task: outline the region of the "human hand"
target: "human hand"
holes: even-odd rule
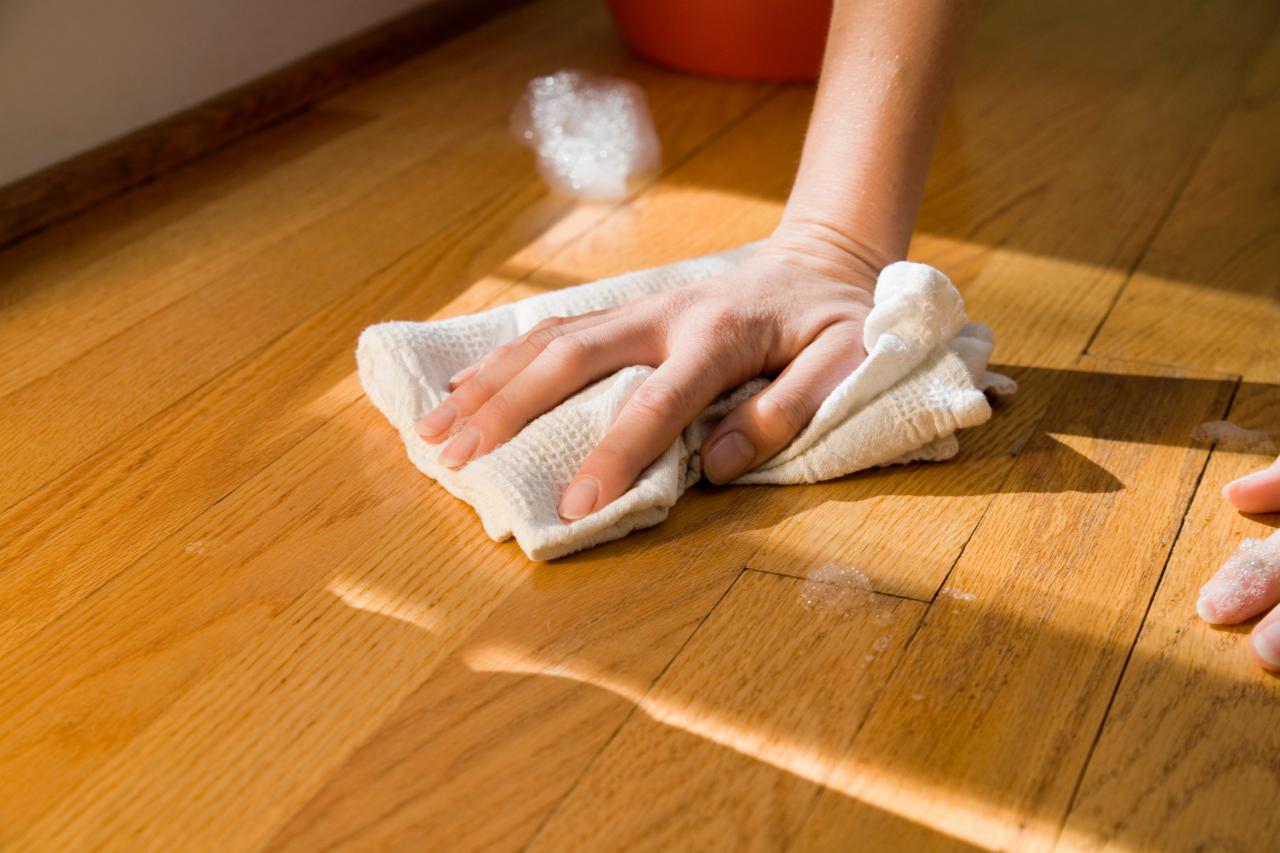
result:
[[[1200,617],[1213,624],[1237,624],[1270,609],[1253,629],[1250,643],[1253,656],[1264,669],[1280,673],[1280,530],[1264,541],[1253,540],[1230,558],[1202,590],[1197,606]],[[1241,512],[1260,513],[1280,511],[1280,458],[1269,467],[1229,483],[1224,489],[1225,498]]]
[[[600,442],[590,453],[559,502],[559,515],[572,521],[602,508],[626,492],[638,477],[716,396],[758,376],[777,376],[768,386],[733,410],[708,436],[702,446],[704,472],[713,483],[729,482],[779,452],[806,425],[830,391],[864,359],[863,324],[870,309],[878,267],[808,236],[778,234],[739,268],[677,290],[645,297],[621,306],[575,317],[548,319],[453,377],[450,396],[418,422],[418,432],[428,443],[446,443],[439,458],[446,467],[457,468],[509,440],[529,422],[594,381],[631,365],[649,365],[656,369],[635,392]]]

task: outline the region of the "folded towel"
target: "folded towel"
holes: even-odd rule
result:
[[[529,424],[513,439],[454,472],[436,462],[440,447],[423,441],[414,430],[418,419],[447,396],[446,382],[454,373],[549,317],[583,314],[722,273],[742,262],[759,244],[543,294],[477,314],[433,322],[390,322],[371,326],[362,333],[356,354],[365,393],[399,432],[413,464],[477,510],[487,534],[499,542],[513,536],[531,560],[553,559],[660,523],[682,493],[702,476],[698,447],[722,416],[767,384],[756,378],[714,401],[642,475],[627,493],[600,510],[574,522],[561,521],[556,509],[560,495],[633,392],[653,370],[647,366],[629,367],[593,384]],[[872,467],[913,461],[946,459],[958,452],[955,430],[985,422],[992,414],[983,390],[1012,394],[1013,380],[985,371],[993,343],[989,328],[967,323],[961,296],[941,272],[922,264],[899,262],[886,267],[879,277],[864,336],[868,357],[833,390],[805,429],[782,452],[734,482],[746,484],[812,483]]]

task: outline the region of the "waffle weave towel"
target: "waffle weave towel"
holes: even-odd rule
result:
[[[436,462],[440,447],[423,441],[414,431],[418,419],[447,396],[447,379],[494,348],[528,330],[545,317],[575,315],[623,303],[642,295],[672,289],[725,271],[742,262],[759,244],[543,294],[481,313],[433,322],[387,322],[368,327],[360,337],[357,353],[360,378],[367,396],[399,431],[410,459],[420,470],[477,510],[487,534],[499,542],[513,536],[531,560],[553,559],[660,523],[682,493],[702,476],[698,447],[722,416],[766,384],[757,378],[720,397],[646,470],[628,493],[599,511],[568,524],[555,511],[560,495],[634,390],[653,370],[645,365],[626,368],[594,384],[531,423],[508,442],[454,472]],[[881,465],[948,458],[957,452],[956,430],[985,422],[992,414],[984,392],[1013,393],[1013,380],[986,371],[993,338],[985,325],[967,324],[961,296],[941,272],[922,264],[899,262],[882,270],[864,336],[868,357],[828,396],[808,426],[781,453],[734,482],[748,484],[810,483]]]

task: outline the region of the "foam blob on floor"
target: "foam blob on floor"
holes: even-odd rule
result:
[[[1274,454],[1278,451],[1275,443],[1268,431],[1248,429],[1227,421],[1202,422],[1193,432],[1193,439],[1199,442],[1212,444],[1222,450],[1247,453]]]
[[[874,602],[871,583],[866,574],[854,567],[837,563],[818,564],[807,576],[799,589],[799,601],[806,609],[848,616],[872,606]]]
[[[1197,604],[1197,611],[1201,618],[1212,624],[1235,624],[1250,618],[1280,600],[1280,529],[1266,539],[1246,538],[1207,584],[1201,590]]]
[[[631,180],[654,172],[661,163],[660,143],[641,88],[629,81],[571,70],[564,70],[531,80],[511,116],[510,124],[513,134],[536,153],[539,173],[554,190],[582,199],[618,199],[626,195]]]

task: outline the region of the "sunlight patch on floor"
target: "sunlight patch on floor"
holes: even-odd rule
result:
[[[823,748],[790,740],[784,732],[762,732],[747,727],[723,714],[686,698],[674,699],[643,690],[588,665],[546,662],[509,646],[489,645],[461,652],[464,663],[474,671],[537,675],[568,679],[603,689],[632,703],[653,720],[707,740],[863,803],[972,845],[990,849],[991,839],[1007,837],[1010,826],[1026,823],[1021,840],[1051,846],[1058,832],[1056,821],[1034,819],[1012,808],[1005,808],[942,785],[917,778],[893,777],[888,768],[847,766],[843,771],[837,767],[838,758]]]
[[[340,576],[329,583],[327,589],[350,607],[384,616],[413,625],[431,634],[439,629],[441,622],[440,616],[430,607],[406,600],[369,583],[359,583]]]

